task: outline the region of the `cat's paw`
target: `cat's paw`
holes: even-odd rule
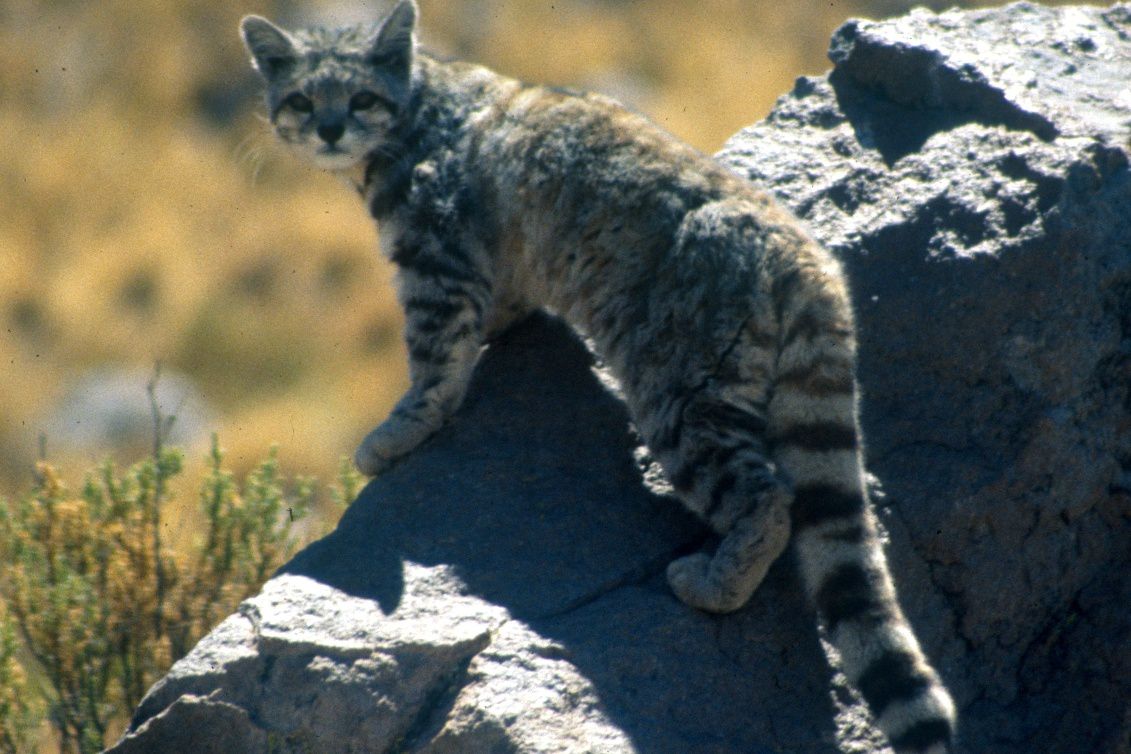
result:
[[[705,553],[696,553],[678,559],[670,563],[667,569],[667,579],[674,594],[683,602],[698,609],[715,613],[731,612],[741,607],[743,602],[728,594],[719,580],[713,577],[711,571],[712,557]]]
[[[381,454],[378,448],[374,447],[367,438],[356,450],[354,456],[354,463],[356,467],[363,475],[371,477],[377,476],[387,469],[395,459],[391,457],[386,457]]]
[[[397,460],[410,452],[432,434],[431,429],[422,423],[393,419],[380,425],[366,436],[355,453],[354,462],[359,471],[368,476],[376,476],[386,470]]]

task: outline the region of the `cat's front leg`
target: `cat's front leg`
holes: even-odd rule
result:
[[[364,439],[354,457],[359,471],[371,476],[379,474],[395,461],[411,451],[442,427],[445,421],[461,404],[481,349],[483,336],[483,312],[487,309],[490,293],[486,277],[457,260],[445,259],[443,265],[429,263],[427,252],[411,257],[418,265],[401,267],[399,291],[406,317],[405,334],[408,349],[411,386],[387,418]]]

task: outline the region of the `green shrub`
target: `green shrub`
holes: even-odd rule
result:
[[[32,741],[41,711],[33,696],[27,676],[16,656],[19,645],[16,626],[7,614],[0,608],[0,752],[9,753],[29,751],[32,747]]]
[[[162,510],[171,498],[169,482],[183,470],[182,452],[160,444],[162,422],[157,416],[158,438],[152,455],[122,471],[108,460],[88,474],[79,492],[69,491],[52,465],[40,462],[32,490],[13,502],[0,500],[0,591],[9,613],[0,620],[0,750],[26,750],[38,710],[26,674],[43,674],[49,721],[58,733],[62,752],[97,752],[111,741],[147,689],[218,620],[232,612],[241,600],[254,593],[298,545],[293,525],[307,514],[315,498],[315,485],[308,479],[287,480],[280,472],[275,450],[239,484],[223,465],[223,454],[214,435],[200,492],[201,533],[189,548],[173,550]],[[341,504],[351,501],[360,484],[358,475],[345,464],[329,494]],[[17,632],[35,665],[23,669],[17,659]]]

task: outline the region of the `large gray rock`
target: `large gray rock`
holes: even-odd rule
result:
[[[706,532],[673,501],[650,491],[634,458],[635,445],[623,407],[601,382],[584,347],[562,324],[537,316],[507,334],[486,352],[465,407],[443,433],[368,486],[331,535],[309,547],[204,640],[148,693],[118,751],[143,751],[150,741],[182,751],[211,742],[213,737],[268,735],[286,751],[323,750],[454,752],[672,752],[774,751],[766,728],[747,724],[755,701],[762,716],[792,732],[805,751],[834,753],[836,711],[827,694],[837,685],[820,649],[816,628],[787,564],[777,568],[748,611],[721,621],[688,609],[671,597],[662,574],[669,560],[702,545]],[[205,728],[181,725],[189,694],[192,704],[223,705],[225,725]],[[247,711],[246,720],[229,714],[232,707]]]
[[[1131,744],[1131,527],[1131,176],[1127,167],[1131,129],[1131,6],[1050,8],[1018,3],[1001,10],[936,15],[922,11],[885,23],[849,22],[834,35],[830,54],[837,67],[826,79],[801,79],[766,121],[736,136],[719,157],[734,169],[772,188],[845,262],[853,284],[861,331],[861,367],[869,467],[885,485],[893,537],[909,546],[891,548],[908,608],[964,707],[964,738],[1001,751],[1027,751],[1039,739],[1041,751],[1127,751]],[[910,586],[917,571],[930,583]]]
[[[832,40],[833,73],[801,80],[764,122],[734,137],[719,158],[777,193],[847,264],[859,312],[868,465],[878,478],[877,502],[905,609],[961,706],[963,752],[1131,752],[1131,180],[1126,152],[1131,123],[1131,6],[1050,9],[1023,4],[986,12],[917,13],[885,23],[850,22]],[[661,575],[668,560],[710,541],[655,482],[618,402],[591,367],[585,350],[564,327],[539,316],[488,349],[465,407],[443,433],[365,489],[332,535],[306,549],[152,688],[115,751],[274,750],[445,752],[884,752],[858,701],[829,662],[788,558],[777,564],[746,610],[722,618],[693,612],[672,598]]]

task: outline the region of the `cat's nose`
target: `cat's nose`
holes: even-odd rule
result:
[[[317,133],[319,137],[327,143],[332,146],[341,138],[344,133],[345,128],[343,123],[339,121],[320,123],[317,128]]]

